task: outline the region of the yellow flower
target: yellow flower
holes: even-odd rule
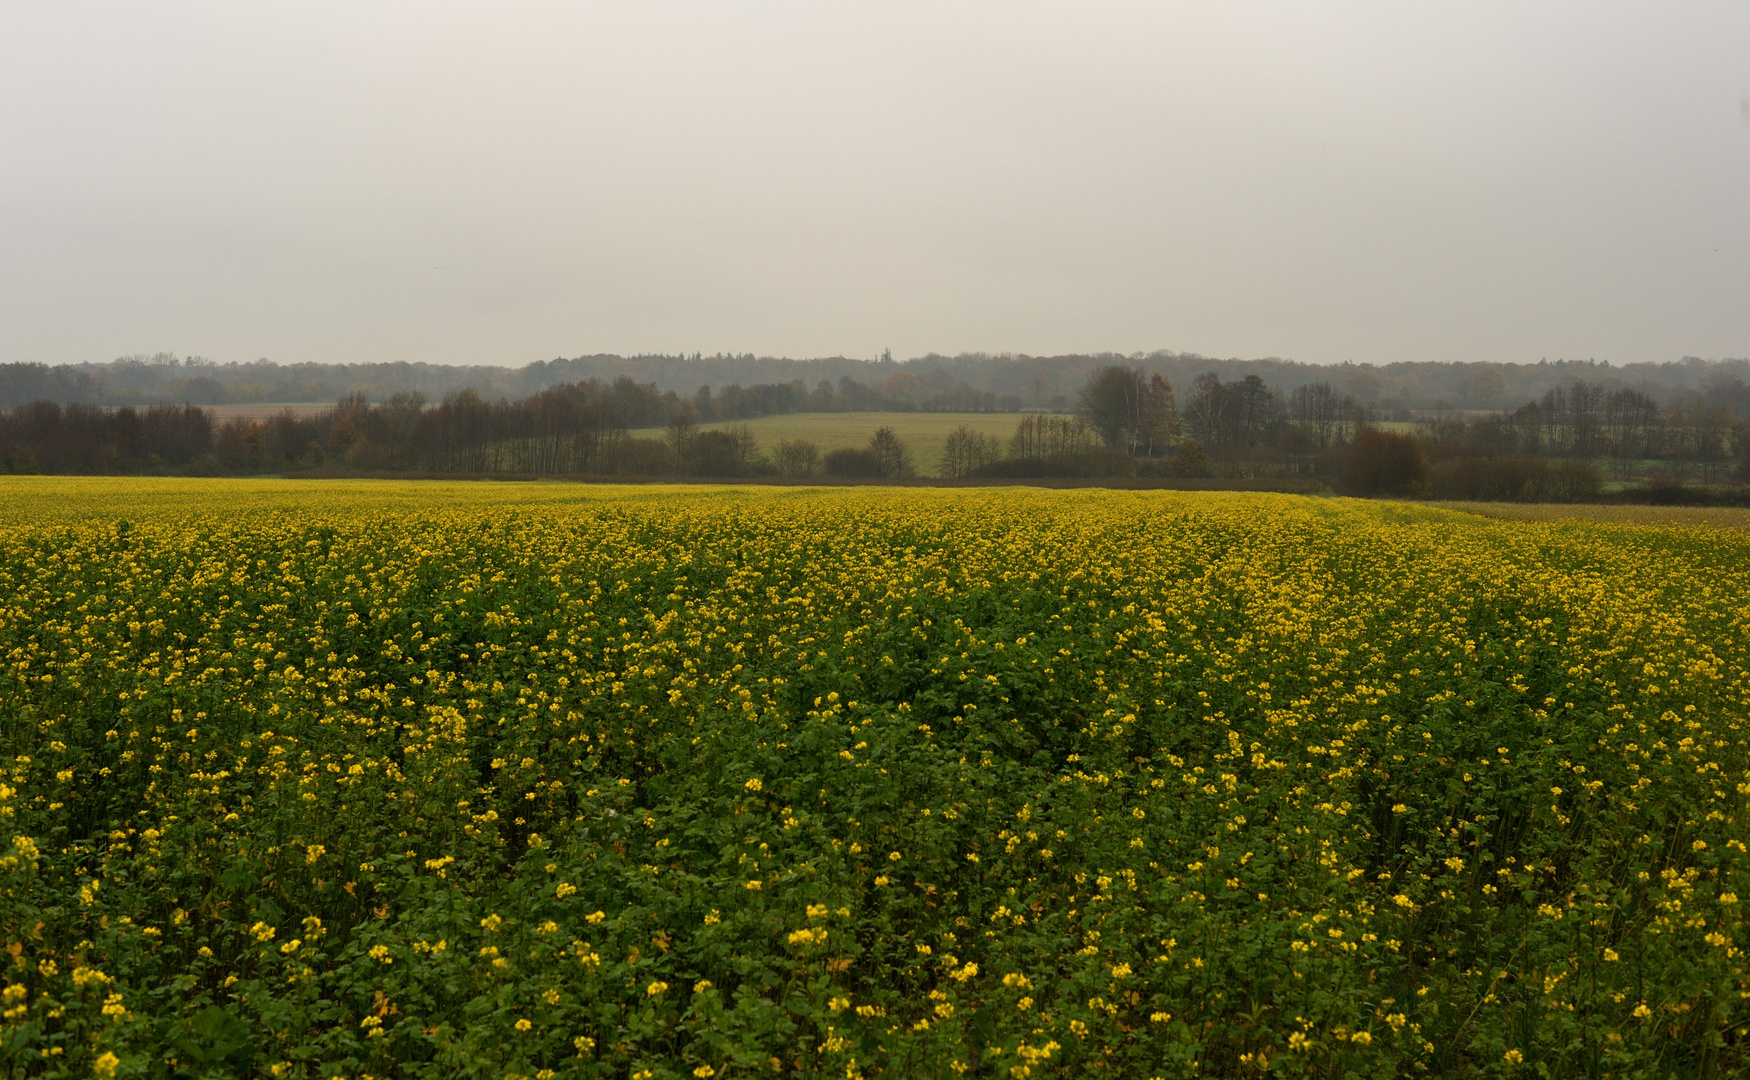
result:
[[[519,1018],[515,1023],[516,1031],[526,1032],[532,1029],[533,1025],[531,1021],[526,1018]]]
[[[647,996],[652,997],[658,996],[664,993],[668,988],[668,983],[660,981],[653,981],[646,987],[646,991]]]

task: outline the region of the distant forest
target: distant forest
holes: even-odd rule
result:
[[[513,400],[459,388],[432,402],[416,389],[373,400],[357,390],[318,412],[221,418],[210,405],[165,402],[113,405],[38,397],[0,412],[0,472],[251,474],[324,470],[424,474],[899,479],[914,473],[901,422],[881,427],[867,447],[822,449],[797,438],[764,448],[744,419],[792,413],[851,411],[1014,411],[1017,424],[1007,441],[964,424],[946,438],[940,472],[947,479],[1151,477],[1229,481],[1288,480],[1363,494],[1503,500],[1588,500],[1638,482],[1648,492],[1700,491],[1710,500],[1744,501],[1750,481],[1750,389],[1742,362],[1672,365],[1653,370],[1690,377],[1683,387],[1646,379],[1628,386],[1618,369],[1587,365],[1547,365],[1563,377],[1534,397],[1493,408],[1459,409],[1443,399],[1421,410],[1361,396],[1384,369],[1310,369],[1329,377],[1311,382],[1272,384],[1255,371],[1225,379],[1215,364],[1179,382],[1140,361],[1093,364],[1070,391],[1033,410],[1010,394],[916,372],[923,361],[859,368],[887,373],[878,385],[852,379],[701,386],[688,395],[625,374],[553,385]],[[1471,402],[1505,398],[1503,369],[1478,366],[1463,372]],[[1429,378],[1463,367],[1422,365]]]
[[[523,399],[557,386],[591,382],[612,386],[622,379],[691,401],[706,387],[708,398],[735,399],[747,388],[782,387],[783,400],[729,407],[735,417],[786,411],[1069,411],[1090,374],[1120,364],[1184,387],[1206,372],[1230,382],[1255,376],[1284,397],[1303,386],[1325,383],[1386,419],[1408,420],[1417,413],[1508,409],[1579,380],[1613,389],[1633,389],[1664,405],[1694,402],[1734,380],[1750,380],[1750,359],[1621,364],[1563,359],[1533,364],[1425,363],[1314,365],[1276,359],[1219,359],[1161,350],[1146,355],[1089,354],[1043,357],[973,353],[949,357],[934,354],[909,360],[829,358],[799,360],[743,355],[595,355],[533,363],[519,368],[412,363],[334,364],[219,363],[164,353],[124,357],[110,362],[60,366],[22,363],[0,365],[0,410],[40,400],[94,405],[332,403],[357,394],[375,403],[415,394],[432,403],[467,388],[486,401]]]

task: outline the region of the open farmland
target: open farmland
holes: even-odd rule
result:
[[[1737,530],[1494,519],[1430,508],[1283,496],[1099,491],[665,488],[2,478],[0,538],[0,935],[7,949],[0,1068],[10,1074],[518,1077],[1485,1075],[1728,1076],[1745,1070],[1747,897],[1746,596],[1750,544]]]

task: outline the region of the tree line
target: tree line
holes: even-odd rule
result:
[[[766,367],[788,378],[749,382],[733,377],[736,371],[761,369],[752,359],[641,357],[595,357],[539,363],[518,369],[398,363],[353,365],[216,364],[204,358],[158,354],[121,358],[109,364],[52,367],[35,363],[0,364],[0,410],[46,398],[61,403],[124,405],[175,404],[213,405],[336,401],[359,395],[378,402],[398,396],[438,400],[469,389],[487,400],[514,399],[578,384],[639,387],[676,408],[689,403],[703,420],[802,412],[853,411],[1021,411],[1022,394],[976,386],[937,367],[914,372],[899,364],[842,360],[774,362]]]
[[[1721,386],[1750,378],[1750,359],[1615,364],[1593,359],[1557,359],[1521,364],[1449,362],[1319,365],[1275,358],[1239,359],[1160,350],[1126,356],[1104,353],[1039,356],[1002,353],[930,354],[912,359],[831,357],[795,359],[732,352],[581,356],[540,361],[517,367],[406,362],[357,364],[228,362],[164,353],[124,356],[109,362],[54,366],[31,363],[0,364],[0,410],[45,397],[64,404],[223,404],[333,402],[357,393],[375,402],[417,393],[434,402],[470,387],[487,400],[515,400],[558,386],[593,381],[609,385],[624,377],[691,401],[700,387],[793,387],[799,399],[818,394],[823,381],[839,398],[854,398],[858,409],[945,411],[1069,411],[1087,379],[1108,366],[1130,366],[1185,390],[1204,373],[1230,383],[1255,375],[1285,398],[1299,387],[1326,384],[1391,421],[1408,421],[1420,410],[1499,411],[1579,380],[1641,391],[1663,406],[1718,399]],[[1750,421],[1750,400],[1735,404],[1736,419]],[[864,389],[847,393],[845,380]]]
[[[1327,382],[1304,383],[1284,392],[1254,374],[1228,380],[1204,371],[1179,393],[1166,377],[1137,365],[1109,364],[1092,371],[1078,389],[1072,412],[1019,414],[1008,440],[962,425],[942,446],[940,475],[954,479],[1149,476],[1243,480],[1292,476],[1366,493],[1517,499],[1576,498],[1595,493],[1605,478],[1716,482],[1747,478],[1750,432],[1734,406],[1750,392],[1740,380],[1719,383],[1713,398],[1661,404],[1643,391],[1576,378],[1514,408],[1490,412],[1432,412],[1413,422],[1382,420],[1378,410]],[[188,404],[108,407],[41,399],[0,414],[0,470],[11,472],[110,473],[166,471],[247,474],[324,469],[412,473],[901,479],[916,472],[915,453],[893,426],[883,426],[866,446],[823,450],[804,439],[790,439],[765,448],[744,419],[799,412],[866,411],[872,389],[854,381],[706,387],[687,397],[623,376],[554,386],[516,400],[490,399],[464,388],[429,404],[420,394],[398,394],[374,403],[356,394],[317,414],[217,420],[210,410]]]

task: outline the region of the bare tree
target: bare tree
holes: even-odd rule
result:
[[[874,459],[877,473],[880,478],[894,478],[912,475],[912,463],[909,449],[890,426],[882,426],[870,437],[869,450]]]
[[[819,465],[819,452],[816,444],[804,439],[785,439],[777,444],[775,453],[776,465],[782,475],[794,477],[811,477]]]
[[[1329,382],[1322,381],[1297,387],[1290,398],[1289,411],[1291,420],[1303,426],[1312,435],[1320,451],[1329,448],[1336,433],[1341,413],[1341,398]]]
[[[947,478],[961,478],[1001,458],[1001,444],[995,436],[979,432],[966,425],[959,425],[946,439],[940,475]]]
[[[1093,447],[1094,436],[1081,417],[1044,414],[1030,414],[1022,417],[1009,443],[1009,456],[1024,460],[1037,459],[1060,455],[1085,453]]]
[[[673,413],[668,425],[668,441],[671,448],[678,457],[685,458],[688,454],[698,426],[696,413],[691,405],[684,404]]]
[[[1186,419],[1191,434],[1209,450],[1225,444],[1235,408],[1229,392],[1215,373],[1209,372],[1196,377],[1191,395],[1186,402]]]

